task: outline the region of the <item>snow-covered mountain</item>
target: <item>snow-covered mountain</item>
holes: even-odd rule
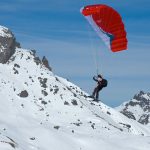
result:
[[[123,114],[129,118],[137,121],[142,124],[148,125],[149,123],[150,125],[150,93],[145,93],[142,91],[141,91],[132,98],[134,99],[132,99],[128,102],[123,103],[122,105],[117,108],[117,110],[118,110]]]
[[[128,118],[114,109],[102,103],[93,102],[91,98],[87,98],[88,94],[80,89],[80,88],[67,80],[54,74],[48,64],[48,62],[44,63],[45,61],[39,59],[36,55],[35,51],[28,50],[20,48],[16,45],[10,58],[8,57],[6,62],[0,63],[0,150],[61,150],[117,150],[134,150],[132,149],[141,150],[148,150],[150,145],[150,128]],[[8,28],[1,27],[0,33],[1,39],[4,35],[6,36]],[[6,53],[7,49],[4,48],[0,53]]]

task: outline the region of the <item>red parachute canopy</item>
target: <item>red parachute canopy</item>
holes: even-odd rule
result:
[[[127,44],[128,42],[126,37],[126,33],[125,29],[124,24],[121,17],[117,11],[110,7],[106,5],[99,4],[97,5],[90,5],[85,7],[81,9],[81,12],[86,18],[98,34],[103,40],[108,47],[114,52],[115,52],[128,49],[127,48]]]

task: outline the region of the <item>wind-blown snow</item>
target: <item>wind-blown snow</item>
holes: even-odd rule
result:
[[[16,49],[15,53],[7,64],[0,64],[0,149],[5,150],[61,150],[100,150],[98,149],[107,150],[149,150],[150,144],[150,131],[148,127],[129,119],[117,111],[101,102],[99,103],[93,102],[91,98],[87,98],[87,94],[78,87],[65,79],[60,77],[49,71],[30,50]]]

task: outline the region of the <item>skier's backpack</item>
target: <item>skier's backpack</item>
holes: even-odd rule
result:
[[[101,83],[103,87],[107,87],[108,81],[105,79],[103,79]]]

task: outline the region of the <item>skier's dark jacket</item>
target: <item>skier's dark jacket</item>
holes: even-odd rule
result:
[[[106,87],[107,87],[108,82],[105,78],[104,80],[101,75],[97,75],[99,76],[95,76],[94,75],[93,80],[97,82],[99,86]]]

